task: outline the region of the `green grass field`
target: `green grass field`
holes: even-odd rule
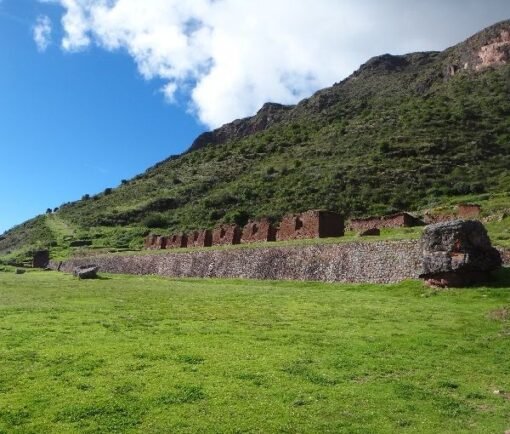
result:
[[[78,281],[67,275],[50,272],[0,273],[0,433],[109,433],[116,432],[171,433],[501,433],[510,428],[510,390],[510,270],[503,270],[491,288],[433,291],[414,281],[388,286],[225,280],[173,280],[153,277],[107,276],[95,281]]]

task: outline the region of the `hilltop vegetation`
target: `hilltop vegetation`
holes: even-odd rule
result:
[[[235,122],[198,138],[190,152],[169,158],[116,188],[110,188],[95,196],[84,195],[82,200],[62,206],[56,213],[58,220],[73,231],[75,237],[101,240],[96,244],[124,248],[139,246],[141,238],[153,227],[169,232],[209,228],[220,222],[244,223],[247,219],[265,216],[276,220],[286,213],[323,208],[354,216],[388,213],[399,210],[420,210],[475,196],[490,201],[510,192],[510,65],[504,64],[479,69],[476,64],[477,52],[510,25],[505,22],[486,30],[465,42],[442,53],[416,53],[403,56],[385,55],[372,59],[346,80],[318,93],[294,107],[266,104],[255,117]],[[41,216],[5,234],[0,243],[0,254],[38,242],[59,244],[62,234],[52,221]],[[510,206],[507,200],[497,208],[504,213]]]

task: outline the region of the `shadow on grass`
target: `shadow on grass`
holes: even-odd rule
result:
[[[96,277],[92,278],[81,278],[81,279],[74,276],[75,280],[82,281],[91,281],[106,280],[110,280],[113,278],[104,276],[98,275]]]
[[[91,280],[110,280],[113,278],[102,275],[98,275],[93,279]]]
[[[504,267],[492,273],[490,281],[483,284],[477,284],[472,287],[489,288],[506,288],[510,289],[510,268]]]

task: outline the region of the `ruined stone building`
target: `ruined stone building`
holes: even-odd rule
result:
[[[365,231],[371,229],[411,227],[423,225],[423,222],[408,213],[403,212],[386,216],[378,217],[372,217],[355,219],[351,219],[349,225],[350,230],[355,231]]]
[[[149,249],[153,249],[156,244],[159,235],[153,234],[148,234],[144,241],[144,248]]]
[[[41,251],[36,251],[33,253],[32,260],[32,267],[35,268],[45,268],[48,266],[50,259],[50,254],[49,250],[39,250]]]
[[[419,219],[407,213],[403,212],[402,213],[398,213],[391,215],[382,217],[382,228],[388,228],[409,227],[422,226],[423,222]]]
[[[146,242],[152,240],[152,244],[147,248],[154,250],[166,249],[167,244],[168,240],[168,237],[164,236],[156,235],[153,236],[156,238],[152,238],[148,240],[148,236],[146,239]]]
[[[480,205],[472,204],[459,204],[457,207],[457,215],[459,218],[466,219],[475,219],[479,217],[481,213],[481,207]]]
[[[242,232],[241,243],[263,242],[267,242],[276,241],[276,236],[277,230],[271,223],[268,219],[263,219],[256,221],[251,221],[243,228]]]
[[[212,245],[216,246],[221,245],[231,245],[240,244],[241,236],[241,230],[239,226],[235,225],[221,225],[213,230],[212,239]]]
[[[432,224],[450,221],[458,219],[479,219],[481,215],[481,206],[476,204],[458,204],[454,213],[437,214],[425,213],[424,220],[425,224]]]
[[[208,247],[212,246],[212,230],[203,230],[201,231],[194,231],[188,238],[188,247]]]
[[[277,240],[280,241],[296,239],[339,237],[344,235],[344,221],[342,216],[333,212],[318,210],[314,210],[303,213],[285,216],[281,222],[277,234]]]
[[[171,248],[183,248],[187,247],[188,243],[188,237],[186,234],[182,233],[180,234],[175,234],[169,237],[168,237],[167,241],[166,248],[170,249]]]

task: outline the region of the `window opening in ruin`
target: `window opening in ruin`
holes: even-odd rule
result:
[[[303,223],[301,219],[298,217],[296,217],[295,222],[295,230],[298,230],[302,228],[303,227]]]
[[[222,228],[220,232],[220,237],[222,238],[224,237],[226,233],[225,229]]]
[[[253,224],[252,229],[252,235],[254,235],[258,232],[258,228],[257,224]]]

